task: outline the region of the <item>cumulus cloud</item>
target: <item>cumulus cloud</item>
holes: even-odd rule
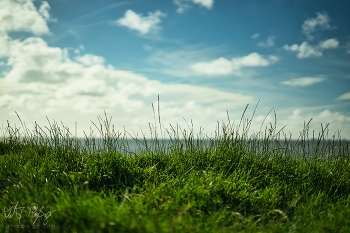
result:
[[[5,95],[1,95],[0,100],[0,106],[1,108],[5,108],[10,105],[10,103],[14,101],[14,97],[10,95],[6,94]]]
[[[213,7],[214,1],[215,0],[193,0],[194,3],[202,6],[208,9],[211,9]]]
[[[322,49],[324,49],[337,48],[339,45],[339,43],[337,39],[327,39],[329,40],[322,41],[319,43],[319,47]]]
[[[0,3],[0,32],[5,33],[13,31],[24,31],[32,33],[35,35],[49,34],[49,29],[46,22],[50,17],[48,12],[50,8],[48,3],[44,1],[40,7],[38,11],[31,0],[19,0],[15,1],[11,0],[2,0]]]
[[[295,87],[301,87],[308,86],[312,85],[316,83],[322,82],[326,79],[325,78],[315,77],[305,77],[301,78],[298,78],[290,80],[280,82],[282,84]]]
[[[7,79],[16,82],[26,83],[31,82],[41,82],[52,83],[62,82],[65,80],[78,74],[77,64],[71,62],[69,58],[67,49],[61,49],[57,47],[48,47],[47,43],[43,39],[36,37],[29,37],[23,41],[13,40],[9,44],[8,65],[13,68],[6,75]]]
[[[338,127],[336,128],[340,129],[344,130],[344,131],[349,129],[350,117],[340,113],[341,112],[333,112],[328,109],[326,109],[319,113],[318,117],[320,122],[334,124],[338,125]]]
[[[257,53],[252,53],[248,55],[243,57],[233,58],[231,60],[221,57],[212,61],[208,62],[199,62],[190,66],[193,71],[197,74],[202,74],[210,76],[220,76],[232,74],[236,73],[244,67],[252,67],[267,66],[276,62],[279,59],[275,56],[270,56],[265,58]]]
[[[332,111],[329,109],[319,108],[319,110],[315,110],[311,108],[298,108],[286,113],[287,117],[279,123],[282,125],[286,125],[286,130],[290,130],[294,138],[299,136],[300,133],[303,128],[303,122],[307,122],[312,119],[309,130],[309,136],[313,137],[311,133],[314,129],[315,137],[318,137],[317,133],[321,132],[320,124],[329,124],[328,129],[330,130],[325,132],[325,137],[331,138],[340,128],[342,132],[341,137],[349,139],[350,137],[350,116],[339,112]]]
[[[191,67],[195,72],[199,74],[214,75],[227,75],[232,73],[233,69],[233,65],[231,61],[225,58],[221,57],[217,59],[210,62],[199,62],[191,66]]]
[[[263,47],[270,47],[274,46],[274,42],[275,38],[274,36],[269,36],[271,37],[268,37],[266,41],[260,41],[258,44],[258,46]]]
[[[192,7],[193,4],[195,4],[199,5],[208,9],[210,9],[213,7],[214,1],[215,0],[174,0],[174,4],[178,7],[177,9],[177,13],[183,13],[187,10]]]
[[[161,17],[165,17],[167,15],[157,10],[153,13],[149,11],[148,16],[143,16],[140,14],[138,14],[131,10],[127,10],[123,18],[118,19],[118,20],[114,22],[118,25],[126,27],[132,30],[136,30],[142,34],[147,34],[151,32],[153,32],[161,28],[157,25],[161,22]]]
[[[327,13],[323,13],[317,12],[317,16],[318,17],[305,20],[302,26],[303,33],[306,35],[309,40],[313,40],[315,36],[311,35],[317,30],[315,29],[329,29],[331,28],[330,23],[330,18]]]
[[[49,20],[50,19],[50,15],[49,13],[50,7],[48,3],[49,2],[45,2],[45,0],[40,7],[38,11],[43,17],[45,20]]]
[[[329,124],[325,133],[325,138],[332,138],[333,135],[337,136],[338,129],[341,129],[341,137],[343,138],[350,139],[350,115],[335,111],[331,109],[320,106],[314,106],[310,107],[289,108],[276,110],[277,119],[275,132],[277,132],[283,127],[282,133],[276,137],[282,140],[286,138],[298,139],[299,135],[304,135],[307,139],[312,139],[313,135],[317,138],[319,133],[322,131],[321,124],[323,124],[323,129],[327,123]],[[265,126],[269,130],[271,122],[273,126],[275,118],[273,114],[266,115],[265,113],[261,114],[259,112],[259,107],[252,121],[249,133],[254,133],[256,136],[260,129],[262,130],[259,137],[264,137]],[[308,131],[307,128],[303,131],[305,124],[311,120]],[[263,120],[264,124],[262,125]]]
[[[298,58],[307,58],[313,56],[317,57],[322,56],[322,52],[319,49],[319,48],[309,45],[308,42],[305,41],[301,43],[301,45],[296,44],[290,45],[292,46],[286,45],[283,46],[284,49],[289,51],[296,52]]]
[[[8,35],[5,34],[1,34],[0,32],[0,58],[3,57],[8,56],[9,50],[9,45],[10,39]]]
[[[207,61],[214,57],[217,57],[221,54],[228,50],[225,46],[218,46],[212,47],[196,45],[189,45],[180,49],[176,49],[166,48],[168,49],[153,48],[150,56],[145,60],[148,66],[150,71],[164,74],[172,76],[178,78],[186,78],[193,77],[194,73],[192,69],[188,64],[194,64],[198,62],[198,58]]]
[[[84,54],[86,55],[76,57],[76,61],[77,61],[82,64],[86,66],[91,66],[97,64],[103,64],[105,60],[104,58],[100,56],[96,56],[91,54]]]
[[[350,92],[348,92],[343,94],[336,99],[340,100],[350,100]]]
[[[296,44],[290,45],[292,46],[287,45],[287,44],[283,46],[284,49],[288,51],[296,52],[298,58],[319,57],[323,55],[322,51],[325,49],[330,49],[339,47],[339,43],[337,39],[327,39],[329,40],[321,41],[318,45],[314,46],[310,45],[309,43],[305,41],[300,44],[301,45]]]

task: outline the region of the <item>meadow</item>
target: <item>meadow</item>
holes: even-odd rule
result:
[[[350,143],[341,139],[339,134],[328,136],[327,126],[322,125],[319,133],[309,132],[309,123],[305,123],[296,143],[291,143],[291,137],[276,128],[276,123],[253,135],[249,134],[249,128],[255,114],[246,120],[244,111],[237,125],[233,124],[228,116],[227,122],[218,123],[213,139],[203,134],[194,135],[191,125],[185,130],[176,125],[166,129],[161,125],[159,110],[155,122],[149,125],[152,136],[152,144],[145,138],[132,138],[143,149],[136,153],[129,152],[126,133],[116,132],[110,118],[105,115],[93,124],[100,136],[85,135],[85,145],[73,135],[66,126],[48,120],[48,126],[35,125],[34,129],[28,130],[23,122],[19,128],[8,123],[2,127],[0,145],[0,232],[309,232],[350,232]],[[164,144],[164,131],[170,139],[170,146]],[[95,143],[98,138],[103,143]]]

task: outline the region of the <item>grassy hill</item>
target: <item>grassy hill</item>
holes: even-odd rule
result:
[[[302,153],[308,141],[306,137],[300,137],[296,148],[290,148],[286,137],[283,145],[270,143],[280,140],[281,131],[277,131],[273,125],[263,133],[247,138],[250,120],[240,122],[246,126],[240,134],[230,122],[223,124],[208,147],[202,145],[203,138],[194,136],[191,130],[187,131],[172,128],[168,131],[172,144],[170,152],[166,153],[157,133],[157,126],[153,128],[156,147],[144,145],[145,149],[139,153],[131,156],[116,150],[116,145],[123,145],[124,138],[114,132],[107,117],[94,126],[99,130],[104,144],[100,147],[94,146],[94,138],[86,136],[86,143],[91,146],[83,147],[75,137],[70,134],[68,129],[49,122],[50,127],[44,128],[37,125],[32,132],[25,128],[21,130],[8,124],[3,130],[4,134],[0,143],[0,232],[309,232],[350,232],[350,147],[338,137],[327,138],[324,128],[317,138],[313,138],[314,148],[307,153]],[[145,139],[136,141],[141,144],[146,143]]]

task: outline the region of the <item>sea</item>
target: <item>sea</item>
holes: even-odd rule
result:
[[[206,150],[213,151],[223,149],[232,149],[234,152],[240,150],[249,153],[253,153],[259,155],[271,155],[276,154],[288,156],[297,156],[308,157],[312,156],[337,158],[339,156],[345,156],[350,159],[350,140],[345,139],[303,140],[295,140],[291,139],[285,140],[248,140],[239,140],[235,139],[222,142],[222,140],[198,139],[144,139],[146,138],[139,139],[121,138],[117,139],[113,138],[88,138],[52,139],[45,138],[44,141],[37,140],[37,144],[55,147],[72,147],[84,153],[119,152],[128,156],[136,155],[144,152],[151,153],[161,152],[165,154],[169,154],[175,151],[190,151],[194,152],[202,150]],[[5,139],[0,137],[0,141]],[[29,141],[34,141],[30,139]]]
[[[174,140],[168,139],[133,139],[111,140],[104,140],[99,138],[93,140],[79,139],[81,147],[86,152],[91,153],[99,151],[117,151],[126,155],[135,155],[144,152],[156,153],[160,151],[167,154],[177,150],[185,151],[216,150],[221,147],[229,147],[235,149],[262,155],[269,155],[278,153],[282,155],[297,156],[311,156],[332,157],[336,157],[340,155],[350,157],[350,140],[295,140],[240,140],[242,141],[235,140],[223,142],[218,140],[198,139],[189,140],[181,139]]]

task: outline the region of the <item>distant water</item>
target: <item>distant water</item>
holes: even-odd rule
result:
[[[82,147],[88,152],[113,150],[114,151],[118,151],[124,154],[131,155],[144,151],[155,152],[160,150],[168,154],[177,148],[183,150],[195,150],[209,148],[216,148],[218,145],[218,141],[212,140],[192,140],[194,141],[161,139],[157,140],[147,139],[146,141],[143,139],[128,139],[116,141],[104,141],[101,139],[95,139],[95,141],[87,141],[84,139],[79,139]],[[263,140],[256,140],[254,141],[245,141],[244,147],[247,151],[251,151],[255,153],[265,153],[270,154],[277,151],[294,155],[305,156],[318,154],[325,156],[337,156],[340,154],[346,155],[350,157],[350,140],[334,141],[331,140],[318,143],[317,140],[307,140],[303,142],[297,140],[283,141],[285,140],[271,141],[267,142]],[[235,145],[233,142],[231,145]]]
[[[127,139],[111,140],[107,141],[100,138],[86,140],[85,138],[79,138],[70,142],[59,142],[60,145],[66,145],[75,146],[88,153],[92,153],[100,151],[104,152],[109,151],[118,151],[126,155],[134,155],[143,151],[154,152],[161,151],[165,153],[170,153],[176,149],[185,150],[195,150],[209,148],[214,149],[218,147],[218,140],[199,140],[195,139],[191,141],[182,139],[178,140],[162,139],[157,140],[149,139]],[[276,152],[287,155],[296,156],[301,156],[318,155],[330,157],[337,157],[339,154],[350,158],[350,140],[325,140],[319,143],[315,140],[308,140],[304,141],[292,140],[287,141],[283,140],[265,142],[265,140],[247,140],[243,142],[243,149],[248,152],[270,155]],[[46,139],[46,145],[55,146],[55,143],[49,139]],[[228,143],[232,146],[235,143]],[[5,139],[0,137],[0,141]]]

